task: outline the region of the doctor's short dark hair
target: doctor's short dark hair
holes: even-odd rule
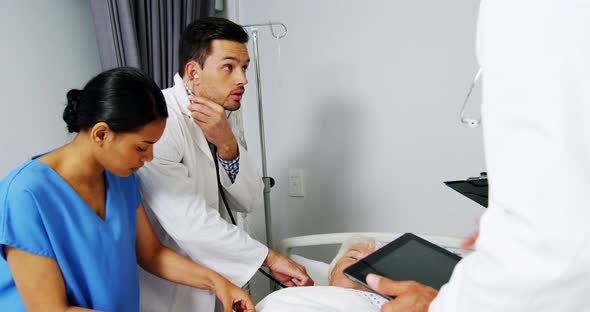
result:
[[[102,72],[90,80],[82,90],[72,89],[67,94],[67,104],[62,116],[66,123],[69,132],[78,132],[92,128],[97,122],[106,122],[114,132],[132,132],[155,120],[168,118],[168,114],[166,105],[163,95],[155,82],[140,70],[129,67],[121,67]]]
[[[194,60],[203,68],[206,58],[211,54],[211,42],[214,40],[228,40],[243,43],[248,42],[249,37],[246,31],[239,25],[225,18],[213,17],[206,17],[197,20],[188,25],[182,33],[179,45],[179,73],[181,77],[184,76],[184,67],[189,61]]]

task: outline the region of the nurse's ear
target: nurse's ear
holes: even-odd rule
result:
[[[101,146],[106,142],[112,140],[114,136],[114,132],[112,131],[107,123],[103,122],[100,122],[95,124],[92,128],[90,132],[90,137],[92,141],[100,146]]]

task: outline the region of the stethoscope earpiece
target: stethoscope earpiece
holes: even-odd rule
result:
[[[466,125],[470,127],[471,128],[475,128],[479,126],[480,126],[481,122],[480,120],[470,119],[472,118],[461,118],[461,122]]]
[[[471,128],[475,128],[481,125],[481,117],[478,119],[469,118],[464,116],[467,105],[471,96],[473,90],[476,84],[479,80],[481,76],[482,71],[481,68],[479,68],[471,84],[468,92],[465,98],[460,114],[460,121]]]

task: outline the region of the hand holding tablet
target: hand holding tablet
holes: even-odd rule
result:
[[[410,233],[406,233],[400,237],[355,264],[344,270],[344,274],[356,282],[390,300],[392,297],[374,290],[366,282],[366,278],[368,274],[372,273],[383,276],[396,281],[414,281],[431,287],[437,290],[441,288],[449,280],[455,266],[461,259],[461,257],[447,250]]]

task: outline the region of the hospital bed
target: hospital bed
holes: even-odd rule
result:
[[[329,263],[319,261],[298,255],[293,252],[294,248],[315,246],[340,244],[352,236],[357,235],[374,238],[384,243],[388,243],[404,234],[404,233],[365,232],[349,232],[347,233],[336,233],[309,235],[286,238],[281,241],[278,247],[278,251],[284,255],[305,266],[309,274],[314,280],[316,285],[321,286],[328,285]],[[459,248],[464,238],[444,236],[415,234],[422,238],[461,256],[464,256],[471,251],[464,251]]]

